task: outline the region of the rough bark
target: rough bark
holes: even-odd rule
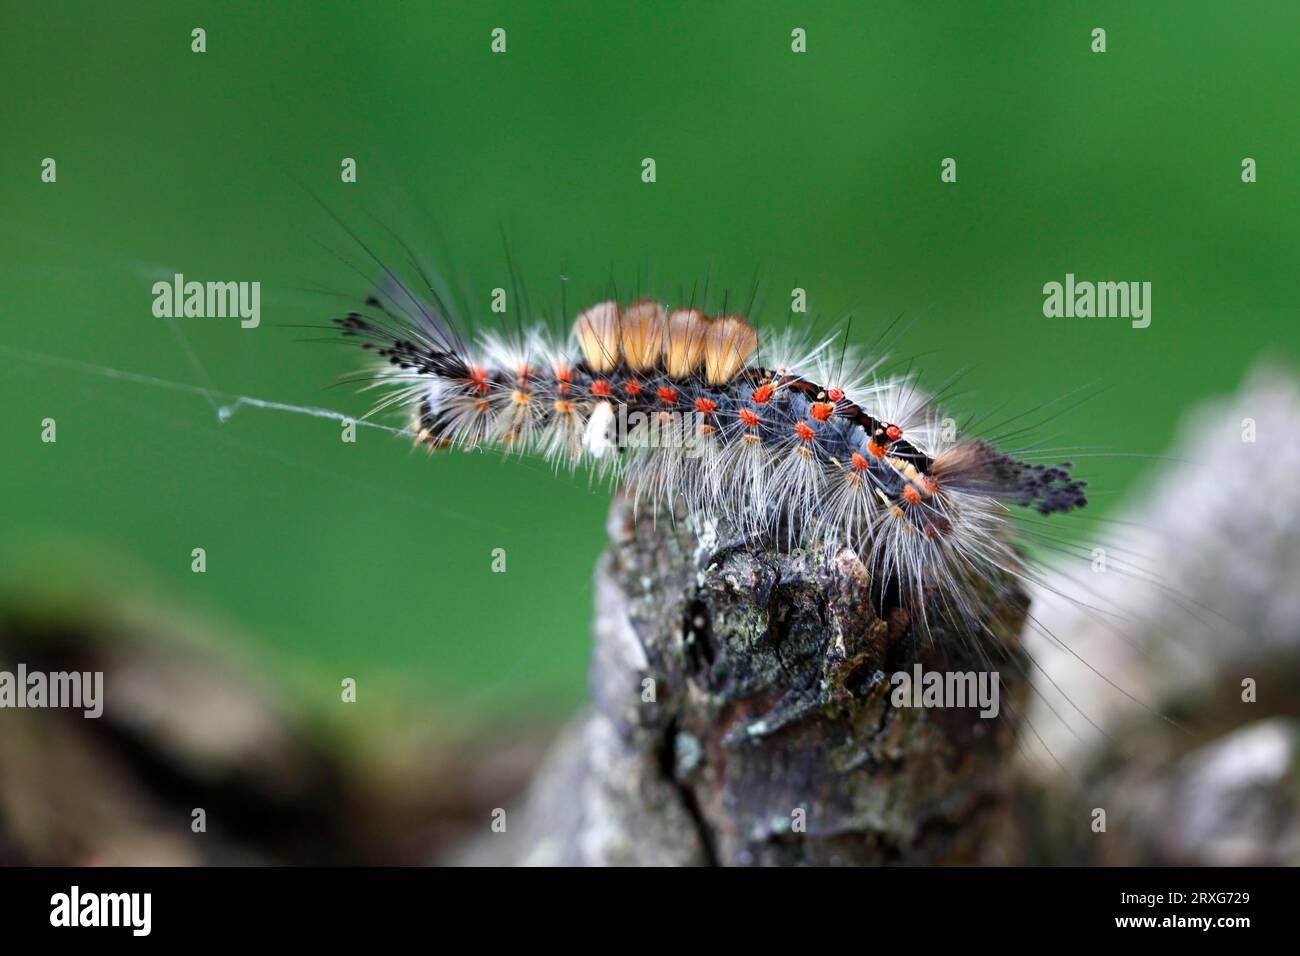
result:
[[[598,563],[594,654],[590,671],[591,707],[565,734],[536,780],[520,823],[482,846],[473,859],[551,864],[857,864],[1007,861],[1012,850],[1008,825],[1009,757],[1023,693],[1018,665],[1002,669],[1002,717],[982,720],[975,709],[902,708],[891,705],[889,675],[919,662],[927,669],[987,670],[968,638],[938,628],[923,641],[902,608],[874,610],[867,570],[848,549],[832,557],[742,540],[724,526],[660,514],[634,514],[627,500],[618,499],[610,512],[611,545]],[[1019,596],[989,610],[989,623],[1014,662],[1025,603]]]

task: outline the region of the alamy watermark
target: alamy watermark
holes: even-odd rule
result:
[[[148,892],[83,892],[78,885],[71,885],[69,892],[52,894],[50,901],[51,909],[49,921],[52,927],[111,927],[129,928],[136,937],[149,936],[151,931],[152,894]]]
[[[1133,328],[1144,329],[1151,325],[1151,282],[1076,281],[1074,273],[1067,273],[1064,283],[1052,281],[1043,285],[1043,315],[1049,318],[1119,318],[1130,319]]]
[[[82,709],[84,717],[92,719],[101,717],[103,710],[103,672],[57,672],[29,671],[25,664],[19,663],[15,671],[0,670],[0,708],[27,709]]]
[[[891,703],[898,708],[916,707],[921,708],[979,708],[980,718],[996,718],[999,712],[1000,680],[998,672],[980,671],[925,671],[920,663],[915,663],[912,672],[899,671],[891,675]]]
[[[598,404],[588,422],[585,441],[589,450],[598,457],[610,448],[682,448],[687,457],[699,457],[705,452],[707,437],[716,431],[716,426],[708,424],[708,415],[700,411],[630,410],[626,403],[619,402],[616,407],[607,402]]]
[[[161,280],[153,284],[153,316],[161,318],[240,318],[240,326],[247,329],[256,328],[260,323],[260,282],[185,281],[183,274],[176,273],[171,281]]]

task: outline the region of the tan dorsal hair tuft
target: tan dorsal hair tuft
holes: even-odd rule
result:
[[[704,358],[706,382],[711,385],[721,385],[731,380],[758,349],[758,334],[743,318],[733,315],[715,318],[709,326],[705,338]]]
[[[594,305],[580,314],[575,321],[574,331],[589,368],[596,373],[609,373],[618,365],[620,354],[620,311],[616,302],[606,301]]]
[[[638,372],[649,370],[658,365],[663,351],[667,319],[665,311],[657,301],[642,299],[629,305],[622,314],[621,337],[624,359],[630,370]]]
[[[678,309],[669,314],[664,356],[666,373],[672,378],[683,379],[690,377],[703,361],[706,335],[709,327],[709,319],[702,311],[695,309]]]

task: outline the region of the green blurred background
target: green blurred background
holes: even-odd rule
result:
[[[305,184],[368,236],[390,227],[422,246],[445,233],[478,310],[508,278],[500,233],[507,231],[535,304],[556,305],[563,272],[571,306],[594,295],[611,273],[669,296],[707,272],[745,299],[756,268],[765,278],[764,320],[785,322],[791,286],[807,287],[811,311],[828,320],[854,314],[854,338],[865,342],[898,314],[917,321],[902,343],[932,385],[969,364],[959,410],[1023,409],[1092,383],[1097,397],[1051,425],[1049,443],[1159,454],[1189,404],[1234,387],[1257,355],[1296,353],[1300,174],[1298,7],[1293,4],[762,3],[10,3],[0,32],[3,327],[0,333],[0,580],[10,593],[114,594],[179,610],[233,635],[323,703],[337,701],[340,676],[358,678],[361,705],[376,706],[389,694],[428,702],[467,724],[501,713],[563,712],[583,700],[593,564],[603,544],[607,490],[482,454],[427,457],[373,429],[344,445],[335,422],[248,409],[221,425],[206,399],[35,361],[27,353],[124,370],[270,400],[362,413],[370,399],[331,384],[360,366],[359,353],[302,341],[348,301],[310,295],[309,287],[360,295],[365,284],[325,247],[364,260],[304,190]],[[179,319],[179,335],[151,313],[153,277],[178,271],[190,278],[263,282],[262,328],[245,332],[235,320]],[[1084,279],[1153,282],[1153,324],[1140,332],[1122,320],[1044,319],[1041,286],[1070,272]],[[1081,458],[1100,514],[1141,478],[1143,460]],[[341,158],[358,159],[359,183],[339,182]],[[507,29],[508,53],[489,52],[492,28]],[[58,183],[40,183],[42,158],[57,159]],[[940,183],[942,158],[957,159],[958,183]],[[1258,160],[1259,182],[1241,183],[1242,158]],[[58,444],[40,442],[43,418],[57,419]],[[190,572],[193,547],[207,549],[208,573]],[[1106,28],[1108,52],[1092,54],[1090,30]],[[507,549],[508,573],[491,573],[491,550]],[[192,28],[207,29],[207,53],[190,52]],[[808,53],[791,53],[792,28],[807,30]],[[656,159],[658,182],[641,183],[642,158]]]

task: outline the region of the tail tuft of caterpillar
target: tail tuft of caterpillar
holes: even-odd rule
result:
[[[1085,506],[1087,502],[1084,490],[1087,483],[1072,476],[1068,469],[1073,466],[1069,461],[1052,466],[1029,463],[1000,452],[985,442],[974,440],[960,443],[934,457],[932,475],[936,483],[946,488],[994,498],[1008,504],[1034,510],[1043,515],[1068,512]]]

